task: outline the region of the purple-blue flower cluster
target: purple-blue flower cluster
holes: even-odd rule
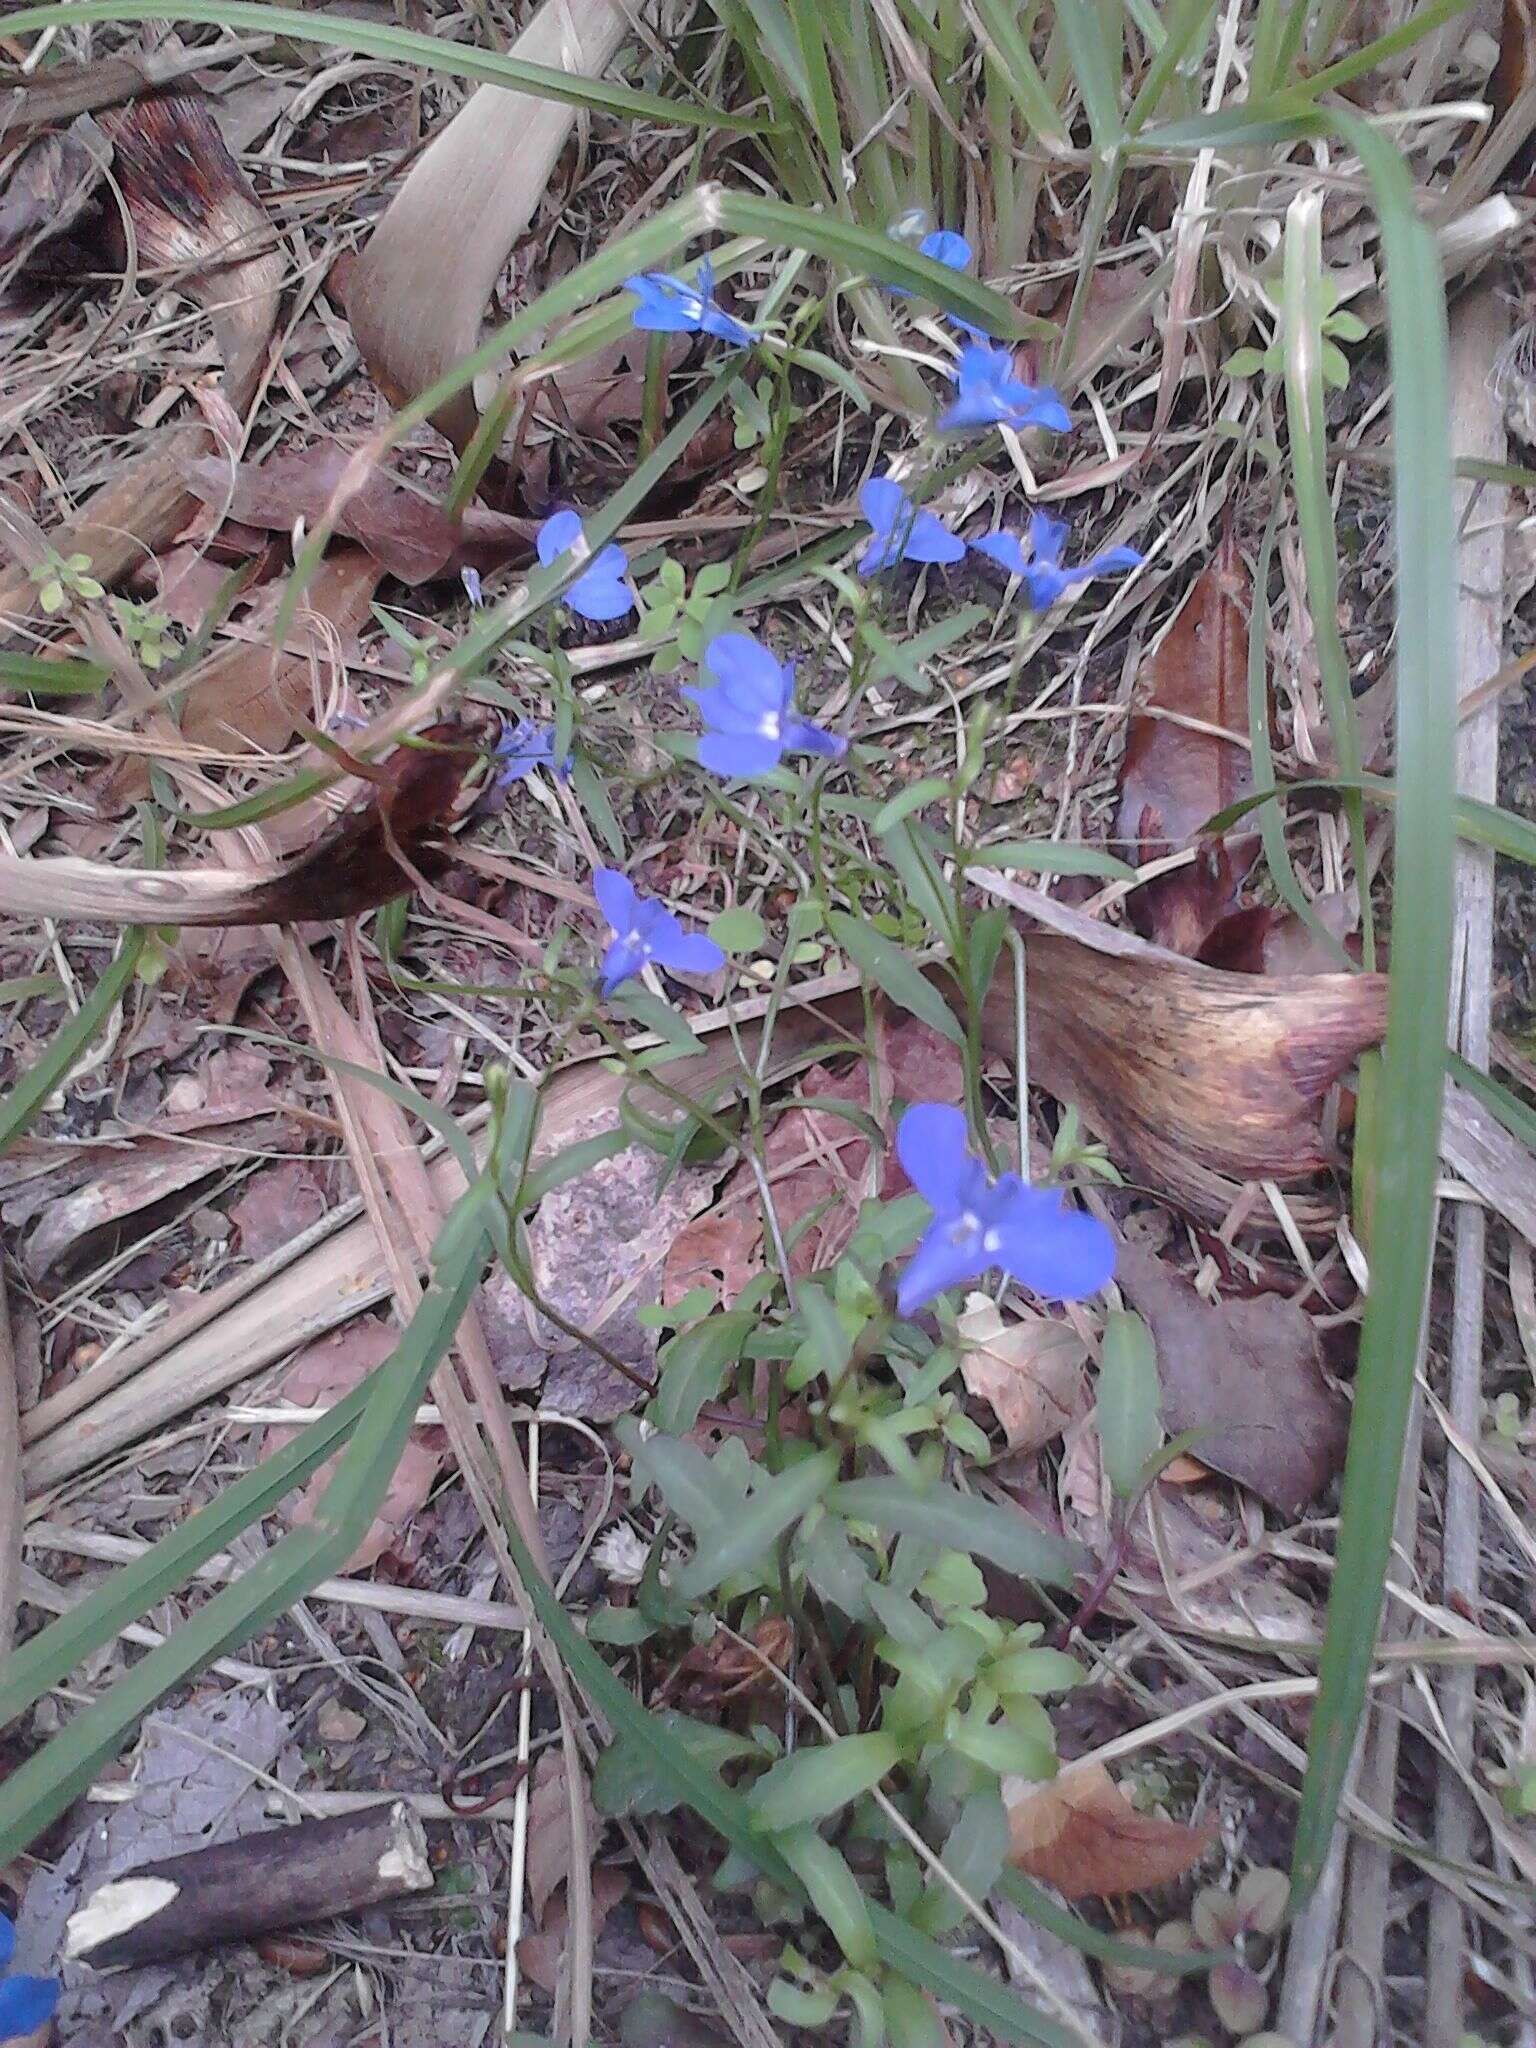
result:
[[[527,718],[510,725],[504,725],[493,750],[492,788],[502,793],[538,768],[550,768],[559,781],[569,780],[574,758],[569,754],[557,764],[554,757],[554,730],[552,726],[539,726]]]
[[[1142,555],[1123,545],[1103,551],[1072,567],[1062,562],[1068,531],[1066,522],[1037,511],[1032,516],[1028,544],[1019,536],[1002,530],[968,543],[945,526],[935,513],[914,505],[901,485],[888,475],[868,480],[860,491],[859,505],[872,534],[857,561],[858,574],[869,578],[904,561],[953,566],[972,548],[1023,580],[1031,610],[1044,611],[1072,587],[1090,580],[1128,572],[1142,564]]]
[[[965,1115],[953,1106],[920,1102],[906,1110],[897,1128],[897,1154],[908,1178],[933,1211],[933,1219],[902,1272],[897,1289],[897,1312],[908,1317],[940,1294],[998,1267],[1038,1294],[1057,1300],[1079,1299],[1100,1290],[1114,1274],[1114,1238],[1106,1226],[1086,1213],[1065,1209],[1061,1190],[1032,1188],[1011,1172],[992,1181],[983,1162],[970,1152]]]
[[[704,934],[685,932],[678,918],[657,900],[642,898],[627,877],[615,869],[599,868],[594,872],[593,887],[599,905],[615,936],[605,952],[600,972],[599,990],[606,997],[653,962],[681,973],[703,975],[717,971],[726,962],[722,949]]]
[[[610,542],[591,556],[588,565],[564,592],[564,602],[581,616],[593,622],[608,623],[628,615],[635,607],[635,595],[628,581],[628,560],[621,546]],[[542,522],[535,542],[540,565],[550,567],[578,546],[586,547],[585,533],[578,513],[564,508]]]
[[[781,662],[749,634],[733,632],[717,636],[704,650],[703,670],[715,679],[708,687],[684,689],[701,713],[706,730],[699,744],[699,760],[714,772],[733,779],[748,779],[768,774],[787,754],[810,753],[838,761],[846,752],[848,742],[806,718],[794,708],[794,663]]]

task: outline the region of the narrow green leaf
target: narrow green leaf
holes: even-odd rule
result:
[[[875,1939],[866,1899],[845,1858],[809,1826],[780,1833],[776,1846],[803,1885],[813,1907],[820,1914],[849,1963],[859,1970],[871,1967],[876,1961]]]
[[[157,20],[212,24],[252,34],[309,41],[347,49],[408,68],[506,86],[534,96],[610,113],[623,119],[743,131],[757,130],[763,124],[733,117],[711,107],[668,99],[569,71],[531,63],[387,23],[355,18],[327,10],[307,12],[288,6],[260,4],[260,0],[168,0],[118,0],[65,0],[65,4],[25,6],[7,16],[7,32],[16,35],[77,22],[123,22]]]
[[[915,1493],[899,1478],[870,1478],[838,1483],[828,1497],[828,1505],[851,1521],[869,1522],[886,1533],[914,1536],[988,1560],[1023,1577],[1066,1588],[1091,1563],[1085,1549],[1032,1526],[1021,1512],[935,1484],[925,1493]]]
[[[717,1396],[726,1372],[740,1357],[744,1342],[757,1323],[755,1314],[733,1310],[710,1316],[664,1345],[659,1355],[660,1376],[657,1394],[648,1411],[648,1419],[669,1435],[681,1437],[691,1431],[704,1404]]]
[[[106,663],[82,657],[49,658],[0,651],[0,686],[37,695],[92,695],[102,690],[111,675]]]
[[[836,1738],[813,1747],[800,1749],[771,1766],[747,1794],[746,1802],[757,1827],[773,1834],[824,1819],[872,1788],[893,1768],[901,1753],[893,1735],[876,1732]]]
[[[781,1534],[793,1526],[826,1491],[836,1477],[838,1455],[830,1449],[818,1452],[780,1473],[768,1475],[760,1483],[744,1509],[709,1542],[702,1544],[692,1561],[672,1573],[672,1588],[682,1599],[693,1599],[709,1592],[736,1573],[760,1564],[771,1565],[771,1548]]]
[[[1106,1318],[1097,1391],[1098,1424],[1105,1471],[1115,1494],[1123,1504],[1133,1500],[1143,1484],[1146,1470],[1161,1444],[1160,1388],[1154,1339],[1148,1325],[1136,1314],[1118,1310]]]
[[[829,912],[827,921],[834,938],[863,976],[877,985],[890,999],[958,1045],[964,1045],[964,1033],[945,1000],[905,953],[857,918],[843,912]]]
[[[951,794],[951,785],[941,777],[929,776],[921,778],[887,801],[878,811],[873,822],[873,828],[877,835],[883,835],[912,814],[930,803],[948,798]]]
[[[0,1099],[0,1156],[24,1133],[49,1097],[60,1087],[103,1027],[132,979],[147,935],[135,926],[126,930],[119,952],[81,1008],[55,1034],[45,1050],[19,1078],[8,1095]]]
[[[1101,848],[1081,843],[1041,840],[1037,841],[1001,841],[962,850],[961,857],[966,868],[991,867],[1002,870],[1099,876],[1114,880],[1134,880],[1136,869]]]

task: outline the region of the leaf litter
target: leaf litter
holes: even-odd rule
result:
[[[1380,984],[1270,999],[1262,981],[1334,970],[1297,919],[1242,894],[1255,884],[1252,835],[1201,840],[1204,821],[1252,785],[1245,700],[1249,590],[1236,517],[1150,661],[1129,731],[1114,848],[1140,862],[1191,849],[1196,859],[1128,895],[1127,917],[1156,943],[1257,984],[1245,993],[1141,953],[1113,962],[1031,940],[1031,998],[1047,1027],[1033,1078],[1079,1104],[1134,1185],[1103,1196],[1116,1221],[1166,1205],[1213,1229],[1255,1192],[1242,1170],[1300,1189],[1295,1217],[1314,1245],[1338,1223],[1334,1121],[1319,1105],[1334,1077],[1380,1032]],[[1273,1290],[1245,1299],[1225,1259],[1221,1295],[1207,1299],[1170,1262],[1127,1238],[1123,1289],[1157,1334],[1165,1428],[1198,1431],[1192,1459],[1160,1483],[1135,1519],[1120,1575],[1126,1602],[1175,1626],[1224,1630],[1281,1646],[1316,1636],[1316,1609],[1262,1549],[1254,1495],[1288,1517],[1324,1500],[1337,1467],[1344,1403],[1321,1371],[1315,1326],[1304,1308]],[[257,763],[322,718],[347,666],[366,684],[367,604],[387,573],[412,588],[528,559],[532,521],[476,503],[455,523],[429,489],[374,466],[340,512],[355,547],[333,547],[308,598],[320,624],[313,651],[282,654],[225,637],[192,673],[181,730],[189,741]],[[685,1170],[659,1191],[656,1156],[639,1149],[615,1177],[598,1169],[542,1205],[530,1228],[536,1273],[551,1304],[646,1378],[655,1364],[656,1330],[637,1310],[683,1299],[702,1283],[727,1302],[768,1262],[751,1177]],[[960,1099],[954,1048],[881,1004],[872,1065],[827,1059],[799,1075],[769,1133],[770,1178],[798,1277],[823,1270],[848,1240],[861,1199],[902,1185],[839,1106],[873,1115],[887,1136],[900,1101]],[[1059,1482],[1064,1521],[1105,1555],[1110,1533],[1093,1422],[1084,1420],[1087,1343],[1009,1297],[1002,1306],[971,1301],[959,1325],[970,1408],[1043,1483]],[[1075,1766],[1048,1788],[1032,1788],[1027,1854],[1044,1858],[1038,1876],[1081,1898],[1116,1896],[1110,1878],[1170,1885],[1199,1853],[1204,1831],[1139,1810],[1101,1771]],[[453,887],[445,827],[459,821],[460,780],[426,773],[420,833],[392,819],[389,789],[371,789],[348,825],[291,868],[285,912],[365,906],[426,878]],[[280,446],[238,464],[204,454],[195,472],[208,491],[194,546],[235,484],[221,534],[238,553],[321,518],[376,419],[340,415],[303,448]],[[506,1386],[599,1421],[640,1398],[592,1348],[535,1319],[509,1286],[494,1283],[481,1297]],[[561,485],[567,438],[609,437],[613,448],[584,452],[593,475],[622,458],[644,409],[643,353],[632,338],[596,364],[543,386],[538,435],[552,431],[522,500],[539,506]],[[323,1213],[333,1177],[322,1163],[266,1166],[229,1208],[248,1256]],[[537,1778],[548,1864],[535,1885],[546,1989],[563,1933],[556,1773]],[[189,1010],[232,1022],[263,982],[257,949],[220,972],[187,958]],[[405,1027],[398,1057],[433,1072],[449,1097],[463,1060],[464,1017],[437,1017],[431,1057]],[[334,149],[395,146],[393,127],[369,112],[333,125]],[[1140,313],[1115,339],[1120,363],[1145,363],[1159,330]],[[329,378],[335,359],[311,335],[281,365],[305,378]],[[1090,326],[1112,316],[1113,285],[1137,266],[1116,263],[1093,272]],[[448,984],[488,979],[440,942],[430,963]],[[1006,1091],[1012,1021],[989,1033],[990,1077]],[[1358,919],[1347,893],[1313,898],[1341,938]],[[401,985],[379,969],[378,992],[401,1027]],[[705,1686],[692,1703],[713,1715],[736,1701]],[[158,1134],[135,1136],[138,1165],[149,1166]],[[194,631],[211,598],[187,600],[185,630]],[[1265,1044],[1234,1044],[1240,1015]],[[282,1395],[300,1399],[307,1384],[294,1368]],[[1007,797],[1026,804],[1040,791],[1035,777]],[[149,1214],[150,1199],[124,1208],[119,1223]],[[599,1869],[598,1910],[616,1874]],[[1198,1084],[1178,1095],[1179,1060]],[[260,602],[240,630],[260,632]],[[1120,1013],[1095,1044],[1104,1011]]]

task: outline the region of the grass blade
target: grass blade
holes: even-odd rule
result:
[[[4,1153],[25,1131],[42,1106],[59,1087],[101,1029],[133,977],[145,940],[145,932],[137,927],[127,929],[121,949],[84,1004],[56,1034],[41,1057],[22,1075],[9,1095],[0,1100],[0,1154]]]
[[[249,0],[64,0],[18,9],[6,17],[10,35],[86,22],[173,21],[208,24],[256,34],[314,42],[426,71],[511,87],[529,94],[632,119],[746,132],[760,131],[763,123],[731,116],[709,106],[680,102],[551,67],[532,64],[387,23],[355,19],[325,10],[311,12]]]
[[[393,1355],[369,1382],[349,1443],[310,1524],[291,1532],[235,1583],[225,1588],[0,1785],[0,1861],[22,1852],[113,1757],[135,1724],[167,1693],[281,1613],[320,1579],[340,1569],[361,1538],[383,1497],[428,1380],[449,1347],[490,1254],[489,1236],[500,1158],[451,1211],[438,1238],[429,1284]]]

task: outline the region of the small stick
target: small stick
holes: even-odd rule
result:
[[[67,1921],[66,1957],[104,1969],[157,1963],[182,1954],[344,1914],[433,1887],[423,1825],[405,1803],[397,1801],[387,1808],[271,1829],[184,1855],[151,1862],[100,1884]]]

